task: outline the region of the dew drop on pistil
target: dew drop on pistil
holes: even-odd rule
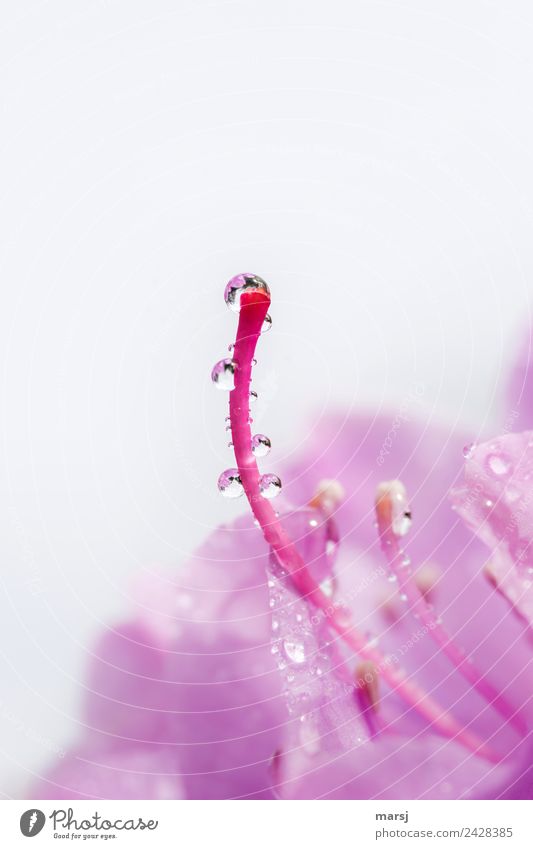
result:
[[[265,474],[260,477],[259,486],[261,495],[266,499],[274,499],[279,493],[281,491],[282,485],[280,478],[274,474]]]
[[[249,273],[243,273],[231,278],[225,288],[224,297],[227,306],[233,311],[239,313],[241,306],[241,298],[244,293],[260,291],[270,297],[270,291],[267,284],[262,278],[257,275]]]
[[[267,456],[270,451],[271,447],[271,441],[266,435],[262,434],[257,434],[252,437],[251,445],[253,456],[260,458]]]
[[[218,487],[219,491],[224,497],[231,498],[235,498],[239,497],[243,494],[244,490],[241,478],[238,469],[234,468],[224,470],[218,479]]]
[[[230,391],[234,389],[234,377],[237,366],[236,362],[229,358],[225,358],[217,362],[212,369],[211,376],[212,381],[219,390]]]

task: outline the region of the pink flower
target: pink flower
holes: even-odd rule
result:
[[[466,469],[462,450],[469,438],[402,419],[394,430],[386,418],[332,416],[317,429],[303,456],[284,471],[286,501],[279,516],[270,501],[282,484],[275,474],[260,475],[256,460],[268,452],[269,440],[251,433],[248,408],[253,357],[271,300],[267,285],[254,275],[240,275],[228,283],[225,300],[240,316],[233,354],[213,369],[214,383],[230,390],[230,414],[236,464],[220,476],[219,488],[231,497],[245,492],[253,514],[215,531],[175,577],[147,572],[138,579],[138,604],[135,619],[101,638],[89,675],[83,720],[87,730],[81,748],[30,791],[33,797],[101,796],[120,792],[124,797],[253,798],[532,798],[530,725],[533,717],[532,552],[533,433],[509,434],[467,450]],[[521,409],[533,408],[532,378],[522,364],[515,369],[521,388]]]

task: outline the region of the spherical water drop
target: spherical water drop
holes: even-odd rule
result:
[[[271,449],[271,442],[269,438],[263,434],[257,434],[252,437],[252,441],[251,445],[252,449],[252,453],[257,457],[263,457],[267,456]]]
[[[216,387],[221,390],[230,391],[234,389],[234,377],[237,366],[236,362],[229,358],[225,358],[216,363],[211,372],[211,378]]]
[[[244,490],[241,478],[238,469],[234,468],[230,468],[225,470],[218,478],[218,488],[221,494],[229,498],[235,498],[239,497],[243,494]]]
[[[410,510],[405,510],[393,518],[392,527],[394,534],[398,536],[405,536],[409,532],[412,522],[412,516]]]
[[[475,448],[475,443],[472,442],[467,444],[463,447],[463,452],[462,452],[465,459],[470,459],[472,456],[474,452]]]
[[[271,329],[272,325],[272,319],[271,317],[268,313],[265,317],[264,321],[262,326],[261,333],[265,333]]]
[[[280,478],[274,474],[266,474],[261,476],[259,484],[260,488],[260,492],[263,497],[267,499],[271,499],[277,496],[281,490],[282,486]]]
[[[497,477],[505,477],[510,473],[512,466],[511,462],[507,456],[503,454],[489,454],[486,459],[486,465],[490,473]]]
[[[227,305],[233,312],[239,312],[241,307],[241,297],[246,292],[262,291],[265,295],[270,296],[270,291],[268,285],[261,277],[250,273],[244,273],[231,278],[225,288],[224,298]]]

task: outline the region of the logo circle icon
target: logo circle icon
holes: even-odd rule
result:
[[[46,819],[45,815],[41,810],[33,808],[24,812],[20,818],[20,829],[23,835],[27,837],[32,837],[38,834],[44,827]]]

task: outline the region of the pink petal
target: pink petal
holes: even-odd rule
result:
[[[28,798],[44,799],[184,799],[183,783],[179,774],[174,755],[162,747],[157,748],[126,746],[103,749],[87,746],[70,753],[53,768],[46,777],[36,782],[28,794]]]
[[[486,568],[487,575],[496,588],[503,594],[513,608],[529,625],[533,627],[533,430],[517,434],[507,434],[476,447],[467,461],[463,484],[455,488],[452,496],[456,508],[467,524],[491,550],[491,556]]]

